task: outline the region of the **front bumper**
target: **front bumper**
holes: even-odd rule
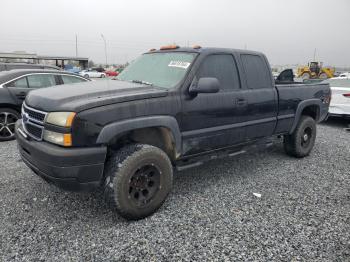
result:
[[[21,119],[16,124],[15,134],[17,141],[20,154],[25,164],[33,170],[39,176],[63,189],[75,191],[91,191],[100,186],[103,177],[104,165],[107,151],[106,147],[72,148],[64,148],[42,141],[38,142],[28,137],[23,136]]]

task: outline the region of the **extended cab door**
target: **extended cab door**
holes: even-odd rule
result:
[[[207,77],[217,78],[220,83],[220,91],[216,93],[211,93],[207,94],[203,93],[194,96],[188,95],[188,89],[185,90],[185,94],[182,100],[183,112],[181,120],[181,129],[183,137],[183,150],[185,154],[194,154],[236,144],[245,141],[245,129],[242,125],[245,116],[246,106],[241,90],[240,78],[235,60],[232,54],[210,54],[203,59],[198,68],[191,84],[195,84],[200,78]]]
[[[240,57],[244,74],[244,97],[247,103],[247,109],[246,113],[243,117],[247,130],[247,140],[252,140],[263,137],[271,136],[274,132],[277,121],[278,105],[278,98],[277,91],[275,87],[270,68],[266,58],[264,56],[255,54],[240,54]]]

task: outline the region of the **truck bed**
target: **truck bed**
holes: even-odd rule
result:
[[[290,83],[276,84],[276,88],[278,95],[279,99],[278,108],[278,122],[275,133],[282,133],[291,129],[294,122],[295,118],[298,114],[297,110],[299,105],[305,100],[310,101],[310,97],[316,103],[320,103],[319,112],[316,112],[318,121],[322,121],[327,117],[328,107],[322,106],[322,102],[325,98],[330,96],[329,84],[325,83],[310,84],[298,83],[296,82],[291,84]]]

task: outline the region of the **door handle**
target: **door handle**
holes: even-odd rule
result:
[[[242,107],[247,105],[247,101],[244,99],[239,98],[237,99],[236,100],[236,104],[238,107]]]

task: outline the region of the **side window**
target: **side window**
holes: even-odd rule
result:
[[[219,54],[215,55],[208,55],[202,63],[197,73],[197,79],[204,77],[214,77],[218,79],[220,83],[221,90],[228,90],[239,89],[240,85],[238,72],[233,56],[228,54]]]
[[[8,87],[12,87],[23,88],[28,88],[27,80],[26,77],[22,77],[22,78],[16,80],[9,83],[4,86]]]
[[[244,69],[246,74],[247,80],[248,88],[253,89],[267,88],[271,88],[271,82],[270,73],[266,64],[265,60],[260,56],[247,54],[248,55],[241,55],[241,57]]]
[[[31,75],[27,76],[28,82],[30,88],[41,88],[48,87],[56,85],[56,83],[54,75],[46,74],[37,74],[35,75]]]
[[[67,75],[61,75],[64,85],[65,84],[75,83],[86,82],[86,80],[82,79],[83,78]]]

